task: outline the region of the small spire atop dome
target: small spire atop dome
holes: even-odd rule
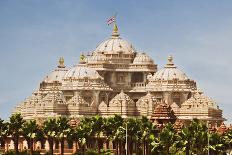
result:
[[[165,66],[165,68],[176,68],[176,67],[173,62],[173,58],[172,55],[169,55],[168,58],[168,62]]]
[[[64,62],[64,58],[62,57],[60,57],[59,62],[58,68],[65,68]]]
[[[84,54],[82,53],[80,56],[80,64],[82,64],[86,63],[85,58],[86,58]]]
[[[117,24],[115,23],[117,22],[114,22],[113,33],[112,32],[112,37],[119,37],[118,28]]]

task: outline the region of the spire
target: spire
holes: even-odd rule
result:
[[[168,62],[165,66],[165,68],[176,68],[176,67],[173,62],[173,58],[170,54],[168,57]]]
[[[85,55],[82,53],[80,56],[80,64],[82,64],[86,63],[85,59]]]
[[[62,57],[60,57],[59,62],[58,68],[65,68],[64,62],[64,58]]]
[[[112,33],[112,37],[119,37],[118,28],[117,24],[116,23],[115,21],[114,23],[113,32]]]

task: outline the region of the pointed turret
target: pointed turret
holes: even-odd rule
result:
[[[118,27],[115,21],[112,34],[112,37],[119,37],[120,34],[118,32]]]
[[[59,62],[58,68],[65,68],[64,62],[64,58],[62,57],[60,57]]]

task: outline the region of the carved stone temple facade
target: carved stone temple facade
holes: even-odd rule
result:
[[[123,117],[138,117],[145,116],[157,122],[162,123],[161,118],[165,114],[161,111],[167,109],[166,113],[174,113],[175,120],[188,121],[194,118],[209,121],[214,124],[220,124],[225,120],[222,116],[222,111],[212,99],[204,95],[204,93],[198,89],[196,82],[190,78],[174,64],[173,57],[169,56],[166,65],[157,71],[157,64],[145,53],[137,51],[132,44],[120,37],[116,23],[113,29],[112,35],[107,39],[97,46],[97,48],[87,56],[81,55],[79,63],[68,69],[64,64],[64,59],[60,58],[58,66],[42,80],[39,87],[32,95],[16,106],[14,113],[19,112],[27,120],[33,119],[42,120],[50,117],[63,116],[67,116],[71,118],[78,118],[84,116],[93,116],[98,114],[107,117],[117,114]]]

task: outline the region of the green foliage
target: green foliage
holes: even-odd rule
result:
[[[0,140],[4,140],[7,135],[11,135],[14,141],[18,140],[19,136],[23,135],[27,141],[35,142],[36,141],[45,138],[48,140],[50,146],[53,146],[53,141],[60,141],[62,148],[66,137],[69,142],[77,142],[79,149],[76,154],[81,154],[83,150],[86,155],[91,154],[95,154],[108,155],[112,152],[100,149],[104,142],[109,149],[109,141],[112,141],[117,151],[123,153],[125,147],[126,137],[128,144],[128,153],[142,154],[185,155],[204,155],[208,153],[220,155],[225,153],[228,149],[232,149],[232,129],[222,135],[215,132],[209,132],[205,123],[198,120],[194,120],[187,126],[186,126],[177,132],[174,128],[172,124],[165,124],[162,129],[159,129],[150,122],[145,116],[140,119],[136,118],[129,118],[124,120],[121,116],[115,115],[114,117],[104,118],[100,116],[82,118],[77,127],[73,128],[69,127],[69,119],[65,117],[60,117],[56,119],[52,118],[45,121],[42,127],[38,126],[35,121],[29,121],[25,122],[22,118],[20,114],[15,114],[10,117],[10,121],[7,123],[0,119]],[[16,151],[11,152],[7,152],[4,154],[17,154]],[[50,155],[53,151],[53,147],[50,147]],[[29,154],[26,152],[21,152],[20,154]],[[40,152],[34,152],[33,154],[37,155]],[[28,143],[29,146],[33,143]],[[126,135],[126,130],[127,132],[127,138]]]
[[[111,155],[111,151],[110,150],[106,150],[102,149],[100,154],[103,155]]]
[[[7,136],[8,128],[8,123],[4,122],[5,121],[0,118],[0,141],[4,140]]]
[[[3,154],[5,155],[15,155],[16,154],[15,151],[8,151]],[[28,151],[23,151],[18,153],[20,154],[18,155],[30,155],[30,153],[26,152]],[[40,155],[40,152],[39,151],[35,151],[31,154],[33,155]]]

